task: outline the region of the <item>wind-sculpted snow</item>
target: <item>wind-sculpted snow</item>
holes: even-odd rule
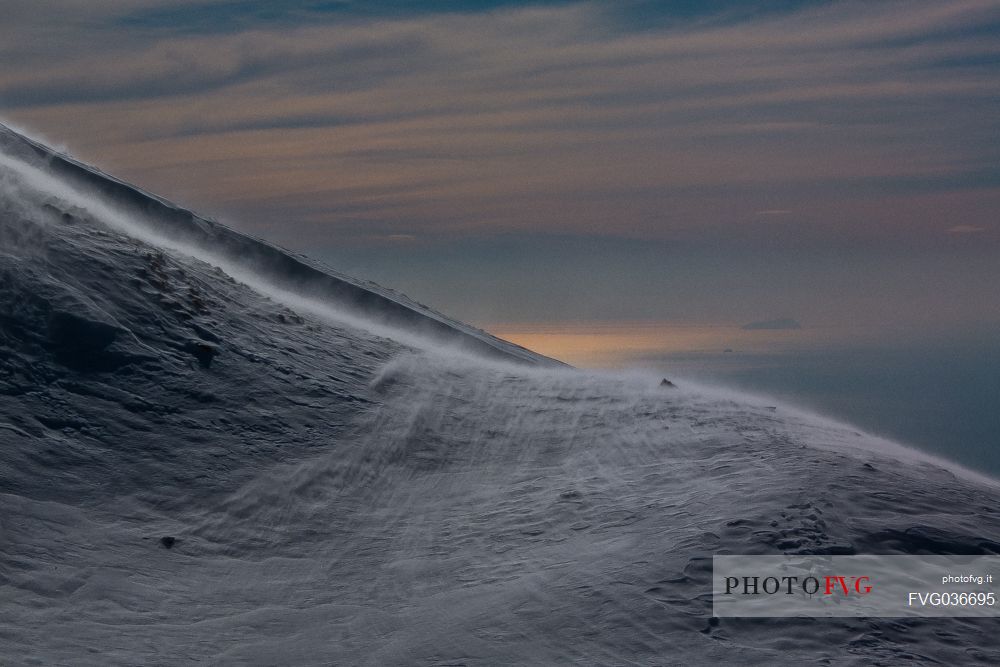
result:
[[[61,193],[25,186],[24,171],[0,166],[0,593],[0,665],[250,664],[319,665],[1000,664],[998,623],[963,619],[711,619],[711,556],[718,553],[999,553],[996,486],[842,426],[777,404],[684,383],[662,389],[654,376],[597,374],[454,354],[393,336],[402,322],[380,331],[309,306],[316,300],[254,289],[196,254],[128,234],[96,208],[73,205],[80,182]]]
[[[131,236],[199,259],[223,268],[230,275],[281,301],[294,301],[294,305],[310,309],[320,314],[424,347],[445,345],[454,353],[458,351],[533,364],[560,365],[554,361],[442,315],[378,285],[361,282],[335,272],[307,258],[293,255],[262,240],[251,238],[109,176],[27,138],[0,124],[0,168],[9,180],[17,181],[14,190],[57,199],[67,206],[78,208],[100,219],[102,223]]]

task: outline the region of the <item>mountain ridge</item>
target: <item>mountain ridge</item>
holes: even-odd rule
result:
[[[392,290],[370,282],[363,282],[340,273],[312,259],[198,215],[180,206],[33,140],[0,123],[0,147],[8,154],[36,167],[43,167],[59,177],[109,199],[132,214],[135,222],[172,241],[210,249],[222,258],[259,275],[276,286],[350,310],[356,315],[384,325],[415,331],[440,341],[495,358],[524,363],[559,366],[563,364],[443,315]]]
[[[132,224],[136,204],[79,199],[82,188],[0,154],[0,651],[3,665],[261,664],[352,665],[695,664],[1000,664],[996,619],[841,618],[721,619],[712,617],[712,557],[717,554],[1000,554],[1000,489],[845,425],[761,399],[674,379],[676,387],[660,388],[661,375],[596,373],[541,363],[522,363],[485,342],[487,357],[427,336],[410,336],[408,320],[380,328],[314,298],[223,268],[202,248],[179,249]]]

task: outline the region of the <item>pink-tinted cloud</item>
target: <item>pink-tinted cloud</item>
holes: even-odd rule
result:
[[[950,227],[947,231],[949,234],[978,234],[986,231],[985,227],[963,224]]]
[[[643,31],[621,29],[605,6],[595,4],[276,27],[261,25],[229,33],[191,34],[124,28],[112,20],[124,3],[103,2],[95,18],[80,11],[48,23],[26,20],[26,30],[4,29],[6,52],[16,56],[0,75],[0,103],[15,120],[64,139],[74,150],[118,173],[259,230],[297,237],[340,233],[369,221],[392,234],[440,234],[524,230],[666,238],[704,234],[740,236],[755,212],[779,207],[797,210],[794,234],[817,237],[917,238],[959,218],[976,227],[993,203],[997,154],[995,109],[1000,93],[996,69],[978,64],[1000,55],[997,41],[976,27],[999,19],[997,2],[841,3],[734,23],[696,22]],[[942,191],[959,193],[940,209],[913,204]],[[45,33],[68,37],[59,51],[37,47]]]

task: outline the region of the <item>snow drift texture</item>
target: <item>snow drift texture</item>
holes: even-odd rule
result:
[[[595,375],[573,370],[442,316],[387,290],[368,285],[184,211],[3,129],[0,141],[0,665],[206,664],[371,665],[639,664],[1000,664],[998,622],[954,619],[711,620],[711,555],[718,553],[1000,553],[997,487],[841,425],[758,400],[687,385],[662,389],[651,375]]]

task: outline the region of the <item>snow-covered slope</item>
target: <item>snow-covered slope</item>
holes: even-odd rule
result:
[[[845,426],[762,401],[689,385],[664,390],[652,375],[595,375],[569,369],[427,310],[387,290],[360,283],[209,222],[3,130],[0,134],[0,659],[0,665],[263,664],[267,665],[742,664],[1000,664],[1000,635],[996,621],[865,619],[710,620],[711,556],[717,553],[999,553],[998,488]]]
[[[558,363],[460,322],[448,318],[393,291],[340,274],[310,259],[276,247],[265,241],[247,236],[107,175],[66,155],[54,151],[0,124],[0,150],[5,159],[0,165],[12,171],[18,171],[25,182],[49,194],[62,193],[79,205],[87,205],[78,195],[83,195],[92,205],[106,210],[105,223],[158,245],[182,250],[187,254],[223,266],[256,285],[293,293],[298,300],[308,299],[333,308],[346,317],[360,317],[366,321],[487,356],[553,366]]]

